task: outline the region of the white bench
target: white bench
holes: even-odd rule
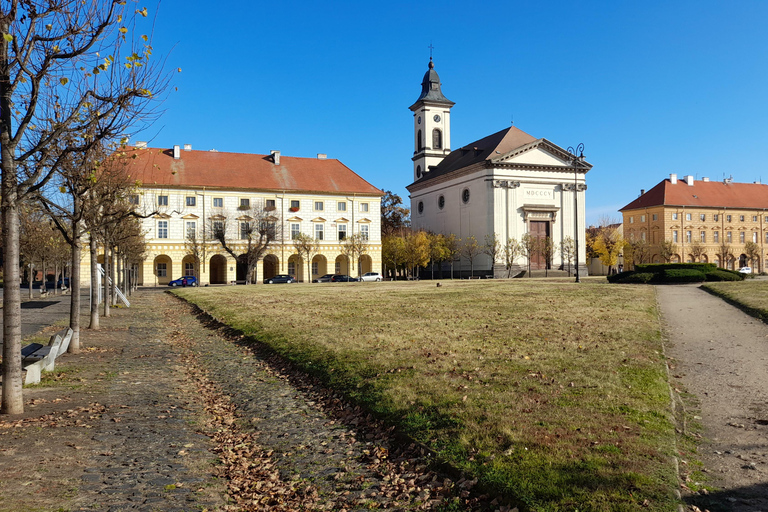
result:
[[[71,338],[73,332],[71,328],[67,328],[55,334],[51,337],[48,346],[43,346],[39,344],[32,344],[28,345],[22,349],[22,365],[26,362],[34,361],[24,366],[25,374],[24,385],[40,383],[42,371],[52,372],[55,367],[55,359],[67,351]]]

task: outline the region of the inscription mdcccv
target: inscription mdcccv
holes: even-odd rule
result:
[[[554,199],[554,190],[550,189],[525,189],[524,193],[526,197],[542,199]]]

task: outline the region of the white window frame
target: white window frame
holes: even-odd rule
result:
[[[291,240],[295,240],[297,237],[301,232],[300,226],[301,227],[300,223],[291,223],[290,226]]]
[[[196,196],[186,196],[185,201],[185,205],[188,207],[195,207],[196,205]]]
[[[360,211],[364,213],[370,212],[369,211],[369,203],[365,202],[365,203],[360,202]]]
[[[167,263],[163,262],[158,262],[157,265],[156,269],[156,273],[158,277],[167,277]]]
[[[314,226],[315,239],[321,241],[325,240],[324,239],[324,224],[322,223],[315,223]]]
[[[168,206],[169,199],[168,195],[159,195],[158,198],[158,203],[157,201],[158,206]]]
[[[360,227],[360,234],[363,240],[369,240],[369,232],[370,234],[369,225],[367,224],[361,224]]]
[[[341,223],[337,225],[337,236],[339,241],[344,240],[347,236],[348,231],[348,227],[346,223]],[[342,235],[343,232],[343,237]]]
[[[223,208],[224,199],[221,197],[214,197],[212,201],[213,208]]]
[[[337,211],[347,211],[347,202],[345,201],[341,201],[337,202]]]
[[[157,223],[157,239],[169,239],[169,224],[168,220],[158,220]]]
[[[186,238],[190,238],[190,230],[195,238],[197,234],[196,229],[196,222],[194,221],[186,221],[185,225],[186,227],[185,231],[186,237]]]
[[[314,201],[314,210],[317,211],[324,211],[324,201]]]

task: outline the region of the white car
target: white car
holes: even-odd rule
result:
[[[368,272],[361,277],[361,280],[365,282],[378,282],[382,281],[382,277],[380,273],[374,272]]]
[[[752,268],[747,266],[746,267],[742,267],[739,269],[739,273],[750,274],[752,273]]]

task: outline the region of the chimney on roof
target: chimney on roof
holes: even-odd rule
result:
[[[640,196],[644,195],[645,191],[645,189],[641,189],[640,192]]]
[[[672,185],[677,184],[677,174],[670,174],[670,181]]]
[[[191,151],[192,149],[192,145],[190,144],[184,144],[184,151]]]
[[[689,186],[693,186],[694,184],[694,176],[692,175],[687,175],[683,178],[688,185]]]
[[[280,163],[280,151],[276,150],[272,150],[271,153],[272,159],[273,157],[273,162],[275,165],[279,165]]]
[[[317,159],[322,160],[328,159],[327,158],[327,154],[322,153],[318,153],[317,155]]]
[[[703,177],[702,180],[704,182],[708,182],[710,181],[709,177]]]
[[[173,148],[173,158],[176,159],[180,159],[180,146],[178,145],[174,145]]]
[[[135,143],[135,147],[141,149],[146,149],[148,143],[145,141],[138,141]]]

